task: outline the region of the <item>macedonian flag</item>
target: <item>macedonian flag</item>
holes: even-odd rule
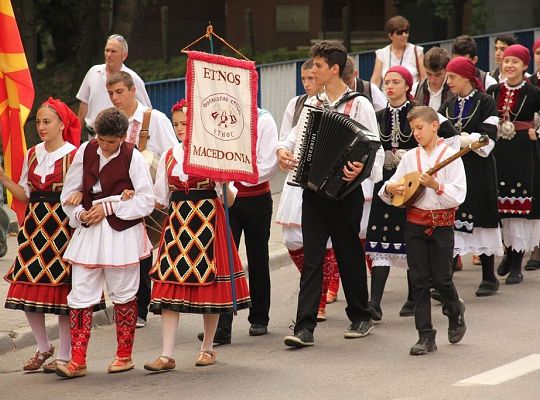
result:
[[[4,159],[4,168],[6,175],[10,176],[17,183],[21,175],[26,147],[24,132],[24,124],[31,110],[34,98],[34,89],[24,50],[10,0],[0,0],[0,130]],[[16,213],[21,224],[24,217],[25,206],[12,197],[8,191],[8,202]]]

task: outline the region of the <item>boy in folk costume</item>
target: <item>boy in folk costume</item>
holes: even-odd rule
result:
[[[301,221],[302,215],[302,197],[303,191],[300,187],[289,185],[285,180],[275,221],[282,226],[284,243],[288,250],[291,258],[301,274],[304,264],[304,253]],[[306,93],[291,99],[286,107],[280,131],[280,138],[285,139],[296,126],[302,110],[306,101],[321,91],[321,86],[316,83],[312,70],[313,66],[313,60],[309,59],[302,64],[301,71],[302,82]],[[330,239],[326,246],[326,251],[323,263],[323,276],[321,296],[319,303],[317,319],[320,323],[326,319],[327,292],[333,278],[336,282],[334,300],[339,286],[339,276],[334,252]]]
[[[429,106],[437,112],[441,105],[452,95],[447,84],[446,72],[445,70],[447,65],[450,60],[448,55],[444,48],[434,47],[426,52],[424,59],[424,64],[427,78],[418,84],[416,88],[414,97],[416,105],[420,105]]]
[[[328,199],[313,190],[304,190],[302,206],[302,231],[304,246],[304,267],[301,274],[297,314],[294,334],[284,338],[286,346],[299,347],[314,345],[313,332],[317,323],[317,313],[321,291],[323,272],[322,267],[328,238],[331,237],[347,302],[346,311],[351,323],[344,335],[345,338],[360,338],[368,335],[373,328],[368,301],[367,281],[365,259],[359,236],[360,224],[362,216],[363,194],[360,186],[339,201]],[[325,91],[319,95],[311,98],[306,104],[322,107],[330,111],[345,113],[363,125],[373,133],[374,140],[378,138],[376,119],[373,107],[365,97],[352,95],[350,90],[341,78],[348,53],[341,43],[324,41],[311,48],[314,66],[312,70],[318,84],[324,85]],[[294,169],[295,160],[292,152],[298,132],[298,126],[290,132],[287,138],[278,144],[278,158],[281,169]],[[360,174],[364,164],[350,162],[343,167],[344,181],[353,182]],[[374,181],[380,180],[382,175],[383,150],[379,149],[370,177]]]
[[[449,319],[448,338],[451,343],[458,343],[464,336],[466,329],[464,318],[465,305],[459,298],[452,279],[452,267],[454,247],[454,233],[453,229],[455,208],[465,200],[466,192],[466,180],[465,171],[461,159],[456,160],[432,176],[424,172],[455,153],[437,134],[439,127],[438,114],[428,106],[419,106],[408,112],[408,120],[419,147],[404,154],[395,173],[380,190],[378,194],[386,203],[391,204],[393,195],[404,193],[405,187],[403,179],[406,174],[415,171],[420,172],[420,183],[426,189],[407,209],[407,222],[405,228],[405,241],[407,248],[407,259],[412,281],[416,328],[419,333],[419,340],[410,350],[410,355],[422,355],[437,349],[435,341],[436,332],[433,328],[431,320],[430,287],[435,287],[444,299],[445,312]]]
[[[126,115],[112,107],[99,112],[95,125],[96,138],[82,145],[76,154],[72,165],[67,175],[61,198],[62,203],[68,193],[83,191],[83,205],[75,206],[63,205],[64,209],[70,220],[70,225],[76,229],[64,255],[65,260],[72,264],[72,289],[68,297],[72,350],[71,359],[66,366],[59,366],[56,371],[57,375],[69,378],[84,376],[86,372],[86,355],[92,321],[92,306],[98,303],[105,283],[114,307],[118,346],[115,360],[109,366],[109,373],[126,371],[134,367],[131,357],[137,314],[136,294],[139,284],[139,263],[141,259],[149,256],[151,249],[142,218],[150,214],[154,208],[154,196],[151,177],[144,159],[132,144],[125,142],[128,121]],[[125,201],[119,201],[124,190],[134,190],[133,197]]]
[[[497,292],[499,285],[494,269],[494,255],[503,255],[502,239],[500,231],[497,204],[497,176],[493,151],[497,138],[498,117],[495,103],[492,98],[484,93],[482,84],[475,74],[475,65],[466,57],[456,57],[449,62],[446,71],[448,78],[447,83],[455,96],[442,105],[440,113],[451,121],[460,134],[460,147],[465,148],[485,134],[489,137],[489,144],[464,155],[463,160],[467,177],[467,197],[458,209],[456,216],[455,231],[455,253],[462,256],[468,253],[478,254],[482,269],[482,280],[475,296],[489,296]]]

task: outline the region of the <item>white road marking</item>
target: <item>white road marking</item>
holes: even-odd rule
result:
[[[540,354],[533,354],[479,374],[459,381],[453,384],[453,386],[464,386],[487,385],[498,385],[540,369]]]

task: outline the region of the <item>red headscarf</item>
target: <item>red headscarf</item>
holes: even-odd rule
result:
[[[484,91],[483,85],[481,81],[477,76],[477,71],[476,67],[472,61],[464,56],[459,56],[454,58],[447,64],[446,69],[447,72],[451,72],[461,76],[470,81],[474,87],[481,91]]]
[[[81,136],[81,126],[78,118],[76,114],[64,103],[60,100],[49,97],[46,101],[42,103],[41,107],[45,106],[53,108],[56,112],[64,125],[62,136],[64,140],[71,143],[79,148]]]
[[[181,99],[173,105],[171,109],[171,112],[180,111],[186,113],[187,109],[187,102],[185,99]]]
[[[388,73],[393,72],[397,73],[403,77],[406,83],[409,88],[407,92],[406,91],[406,96],[408,100],[412,100],[413,98],[411,92],[413,85],[413,79],[412,75],[408,69],[406,67],[397,65],[399,66],[394,66],[390,68],[386,71],[385,75],[385,77]]]
[[[532,48],[533,54],[535,53],[536,49],[538,49],[540,46],[540,38],[538,38],[534,43]]]
[[[503,57],[513,56],[521,60],[525,65],[529,65],[530,59],[529,50],[524,46],[519,44],[515,44],[515,45],[508,46],[505,50],[503,54]]]

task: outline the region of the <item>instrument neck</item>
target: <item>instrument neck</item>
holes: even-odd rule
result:
[[[451,156],[442,161],[427,171],[425,172],[429,175],[432,175],[438,172],[438,171],[457,159],[461,157],[473,149],[471,145],[469,145]]]

